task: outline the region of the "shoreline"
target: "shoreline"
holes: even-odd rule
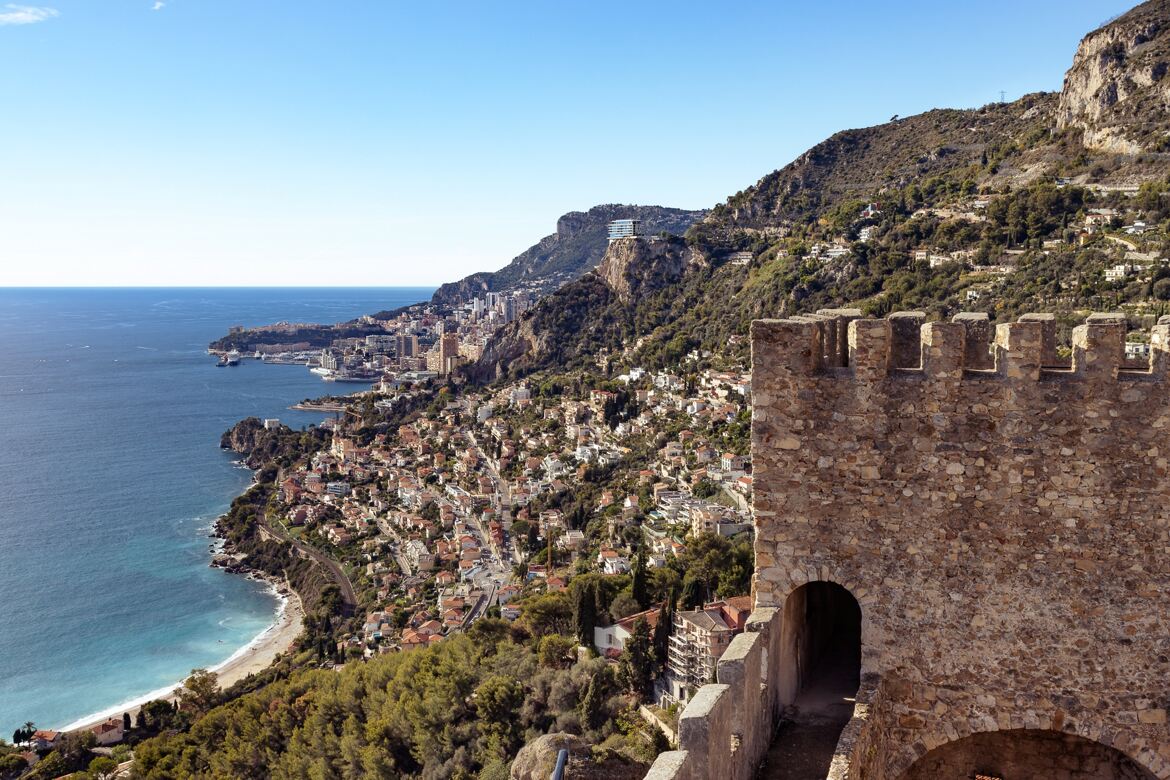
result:
[[[271,665],[277,656],[288,651],[302,633],[304,612],[300,596],[285,583],[263,578],[268,582],[280,601],[273,623],[223,661],[208,670],[217,673],[220,689],[226,689],[252,674],[259,673]],[[185,677],[173,683],[78,719],[59,729],[62,733],[87,730],[112,717],[120,717],[125,711],[134,719],[142,705],[154,700],[174,701]]]
[[[271,666],[277,656],[290,650],[303,631],[305,613],[301,597],[286,579],[279,579],[264,571],[247,567],[222,567],[218,560],[223,555],[234,556],[228,541],[221,533],[219,525],[225,515],[221,515],[206,529],[213,540],[211,566],[224,569],[225,572],[265,582],[279,603],[272,623],[220,663],[207,668],[217,675],[220,691],[225,690],[238,682]],[[135,720],[143,704],[157,700],[176,702],[186,675],[170,685],[158,688],[75,720],[57,730],[64,732],[75,732],[88,730],[109,719],[127,713]],[[246,456],[232,461],[233,465],[253,472],[253,482],[239,495],[244,495],[254,487],[256,470],[246,463]]]

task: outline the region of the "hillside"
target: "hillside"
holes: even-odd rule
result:
[[[438,305],[453,305],[489,291],[502,292],[522,286],[544,293],[578,278],[599,264],[605,251],[607,240],[607,223],[613,220],[631,218],[642,220],[642,229],[647,236],[665,232],[680,235],[704,215],[705,211],[692,211],[654,206],[609,205],[598,205],[585,212],[569,212],[558,219],[555,233],[545,237],[496,272],[479,272],[458,281],[442,285],[434,294],[431,302]]]
[[[942,109],[872,127],[840,132],[718,205],[669,250],[685,273],[671,278],[652,275],[635,300],[623,299],[612,274],[593,273],[542,302],[525,320],[506,327],[472,372],[475,377],[514,376],[562,367],[563,361],[591,362],[597,349],[619,352],[651,366],[663,365],[696,347],[742,355],[750,320],[849,305],[877,314],[894,309],[924,309],[942,317],[963,310],[987,311],[993,319],[1036,308],[1071,313],[1080,308],[1126,306],[1141,314],[1163,306],[1167,268],[1159,263],[1167,239],[1165,195],[1170,155],[1098,142],[1123,131],[1147,144],[1170,115],[1148,74],[1162,72],[1170,61],[1163,39],[1170,26],[1170,0],[1156,0],[1137,8],[1083,39],[1061,94],[1031,94],[1013,102],[963,110]],[[1092,112],[1083,110],[1088,83],[1101,84],[1106,77],[1116,84],[1148,84],[1143,91],[1118,90],[1118,99]],[[1101,41],[1126,42],[1096,77],[1084,76],[1091,63],[1101,61]],[[1106,270],[1128,262],[1133,270],[1120,279],[1107,277]],[[1143,222],[1137,240],[1118,228]],[[618,256],[606,257],[599,272],[615,262],[636,275]],[[612,246],[611,253],[629,253],[628,247]]]

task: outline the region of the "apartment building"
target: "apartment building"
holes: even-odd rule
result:
[[[665,697],[670,701],[685,701],[703,685],[712,682],[717,661],[722,655],[734,636],[742,632],[752,608],[751,596],[741,596],[706,604],[702,610],[682,611],[675,614],[672,634],[669,641]]]

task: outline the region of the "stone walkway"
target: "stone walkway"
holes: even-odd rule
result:
[[[858,685],[858,660],[845,652],[824,659],[812,673],[786,718],[780,725],[758,777],[762,780],[825,780],[839,736],[853,714],[853,701]]]

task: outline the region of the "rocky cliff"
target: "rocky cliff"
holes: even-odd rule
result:
[[[690,269],[706,266],[705,260],[678,237],[626,238],[610,242],[598,268],[542,299],[530,313],[500,330],[490,343],[479,361],[467,370],[475,380],[486,381],[507,376],[517,377],[546,368],[571,368],[590,360],[599,350],[620,351],[626,337],[635,333],[649,320],[641,316],[648,302],[661,299],[666,291],[677,285]]]
[[[221,448],[240,454],[244,464],[253,469],[259,469],[265,464],[308,448],[312,451],[320,447],[322,442],[327,441],[329,434],[325,429],[311,429],[304,433],[295,431],[283,424],[271,429],[266,429],[262,421],[255,417],[248,417],[237,423],[221,436],[220,444]]]
[[[569,212],[558,220],[555,233],[545,237],[498,271],[476,273],[456,282],[445,284],[438,289],[431,300],[436,304],[451,305],[490,291],[506,291],[521,285],[534,287],[543,292],[548,292],[587,273],[601,262],[607,243],[607,223],[616,219],[632,218],[642,220],[642,230],[647,236],[663,232],[681,235],[695,222],[704,216],[705,211],[691,211],[655,206],[610,205],[595,206],[587,212]]]
[[[1065,80],[1057,111],[1058,128],[1074,128],[1082,131],[1084,145],[1096,150],[1124,154],[1170,151],[1170,130],[1166,118],[1170,101],[1170,27],[1170,0],[1150,0],[1086,36],[1081,42]]]
[[[645,292],[656,290],[679,279],[691,260],[692,252],[684,250],[680,242],[653,238],[649,239],[628,238],[610,242],[601,264],[597,267],[597,273],[622,304],[629,304]]]

